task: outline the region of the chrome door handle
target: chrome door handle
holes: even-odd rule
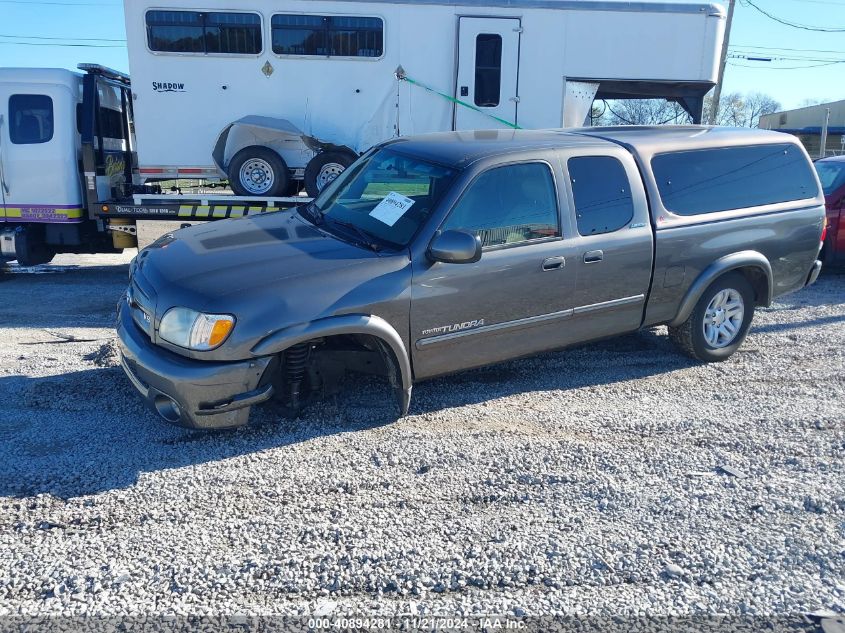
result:
[[[594,251],[589,251],[584,254],[584,263],[594,263],[602,261],[604,255],[602,250],[592,250]]]
[[[544,260],[542,264],[542,268],[544,271],[559,270],[565,266],[565,257],[561,256],[555,257],[550,257]]]

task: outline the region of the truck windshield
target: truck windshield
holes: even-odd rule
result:
[[[426,221],[441,196],[449,187],[457,171],[432,163],[404,155],[388,148],[381,148],[365,155],[346,170],[315,199],[314,206],[320,213],[328,228],[335,226],[337,231],[369,236],[375,244],[396,248],[406,247],[417,231]]]
[[[825,195],[829,195],[844,185],[845,185],[845,161],[831,161],[827,162],[817,162],[815,165]]]

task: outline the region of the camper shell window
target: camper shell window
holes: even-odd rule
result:
[[[9,129],[10,139],[13,144],[36,144],[47,143],[53,138],[54,128],[53,100],[48,95],[17,94],[10,96],[8,104],[9,112]]]
[[[813,198],[819,194],[817,181],[801,149],[796,145],[785,143],[683,151],[658,155],[651,160],[653,170],[664,207],[675,214],[686,216],[711,213]]]
[[[380,58],[384,51],[384,26],[381,18],[373,17],[277,14],[272,17],[272,42],[273,52],[280,55],[291,55],[325,57]]]
[[[146,13],[146,23],[150,50],[160,52],[211,54],[253,55],[260,54],[263,49],[261,17],[256,13],[246,13],[177,11],[153,10]]]

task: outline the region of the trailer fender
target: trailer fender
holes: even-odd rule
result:
[[[734,253],[724,256],[708,266],[690,286],[681,302],[680,307],[675,317],[668,325],[674,327],[680,325],[689,317],[703,293],[717,278],[730,271],[739,270],[747,276],[755,290],[757,305],[770,306],[773,295],[773,275],[770,262],[764,255],[756,251],[749,250]]]
[[[227,125],[219,134],[212,153],[214,164],[224,177],[227,173],[227,156],[233,156],[241,149],[249,145],[263,145],[278,151],[297,151],[315,154],[324,151],[343,151],[358,154],[346,146],[323,141],[305,133],[288,120],[254,115],[249,115]],[[240,143],[227,152],[231,136],[240,136],[239,132],[244,132],[251,140]],[[304,167],[310,156],[300,165],[295,165],[295,161],[287,160],[291,167]]]
[[[410,403],[413,379],[410,359],[401,337],[389,323],[378,316],[361,314],[350,314],[320,319],[312,322],[295,325],[271,333],[256,344],[250,351],[256,356],[263,356],[277,354],[293,346],[318,338],[341,335],[372,335],[378,343],[388,371],[388,377],[396,395],[401,415],[407,415]]]

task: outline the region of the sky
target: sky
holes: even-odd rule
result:
[[[798,107],[808,100],[827,101],[845,99],[845,0],[737,0],[728,63],[723,92],[762,92],[774,97],[786,109]],[[121,0],[0,0],[0,66],[57,67],[74,68],[79,62],[94,62],[128,73],[128,61],[124,44],[125,30]],[[839,32],[821,32],[780,24],[777,19],[808,27],[835,30]],[[233,0],[232,7],[242,7],[246,4],[241,0]],[[773,61],[753,61],[749,57],[769,58]],[[775,18],[764,16],[752,3]]]

